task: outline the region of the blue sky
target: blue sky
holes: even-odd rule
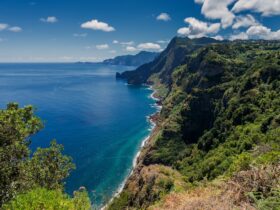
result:
[[[175,36],[186,36],[193,38],[205,36],[214,37],[218,39],[280,39],[280,0],[149,0],[48,0],[1,0],[0,5],[0,62],[56,62],[89,61],[97,61],[123,54],[134,54],[142,50],[155,51],[160,51],[166,47],[168,41]]]

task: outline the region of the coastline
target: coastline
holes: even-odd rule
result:
[[[112,197],[101,209],[101,210],[105,210],[108,206],[114,199],[115,198],[121,194],[124,189],[129,179],[134,173],[137,168],[137,167],[140,162],[140,158],[143,153],[144,153],[144,149],[149,143],[152,139],[155,133],[156,129],[158,125],[157,123],[158,121],[158,115],[160,111],[162,108],[162,106],[160,102],[160,98],[156,96],[157,92],[153,87],[152,85],[146,85],[149,89],[153,91],[150,95],[149,97],[155,101],[155,102],[152,106],[156,106],[156,112],[146,117],[151,125],[151,126],[149,135],[143,139],[140,147],[135,157],[134,156],[132,167],[130,172],[126,177],[122,183],[120,185]]]

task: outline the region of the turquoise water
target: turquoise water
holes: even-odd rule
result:
[[[45,128],[32,139],[32,148],[48,146],[51,139],[55,139],[65,147],[65,154],[72,156],[77,168],[66,181],[66,189],[70,194],[81,186],[85,186],[89,192],[94,205],[98,206],[110,199],[130,172],[134,158],[138,151],[144,138],[149,134],[151,126],[146,117],[155,112],[154,102],[149,96],[152,91],[144,87],[129,86],[122,81],[115,80],[115,73],[131,69],[123,66],[107,66],[95,64],[0,64],[0,107],[4,108],[8,102],[15,101],[22,105],[33,104],[37,109],[36,114],[44,120]]]

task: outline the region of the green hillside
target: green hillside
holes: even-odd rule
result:
[[[240,208],[245,205],[258,209],[280,209],[280,204],[279,171],[280,153],[280,42],[272,41],[241,41],[217,43],[213,40],[204,38],[192,40],[185,38],[175,38],[164,52],[151,64],[144,65],[133,72],[126,72],[117,76],[133,84],[146,83],[153,84],[162,102],[163,107],[159,115],[159,124],[148,146],[144,151],[137,167],[120,196],[113,201],[109,209],[145,209],[157,204],[163,203],[167,194],[178,192],[185,192],[196,189],[202,185],[207,188],[211,184],[217,182],[225,184],[236,177],[241,171],[251,173],[255,168],[259,169],[258,173],[269,173],[273,174],[262,187],[259,186],[262,179],[254,181],[254,187],[248,188],[248,192],[244,192],[245,199],[233,202],[234,206],[228,209]],[[271,199],[270,207],[260,205]],[[272,171],[268,172],[263,168],[272,167]],[[161,169],[166,166],[170,172]],[[172,54],[165,55],[167,52],[176,52]],[[214,189],[219,189],[216,184]],[[194,204],[193,209],[198,209]],[[165,60],[164,65],[161,60]],[[178,179],[180,183],[178,188]]]

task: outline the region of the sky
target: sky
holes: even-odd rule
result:
[[[142,50],[151,51],[162,51],[173,37],[178,36],[197,38],[206,36],[218,39],[260,39],[273,40],[280,39],[280,0],[0,0],[0,62],[65,62],[88,61],[100,61],[104,59],[126,54],[135,54]]]

